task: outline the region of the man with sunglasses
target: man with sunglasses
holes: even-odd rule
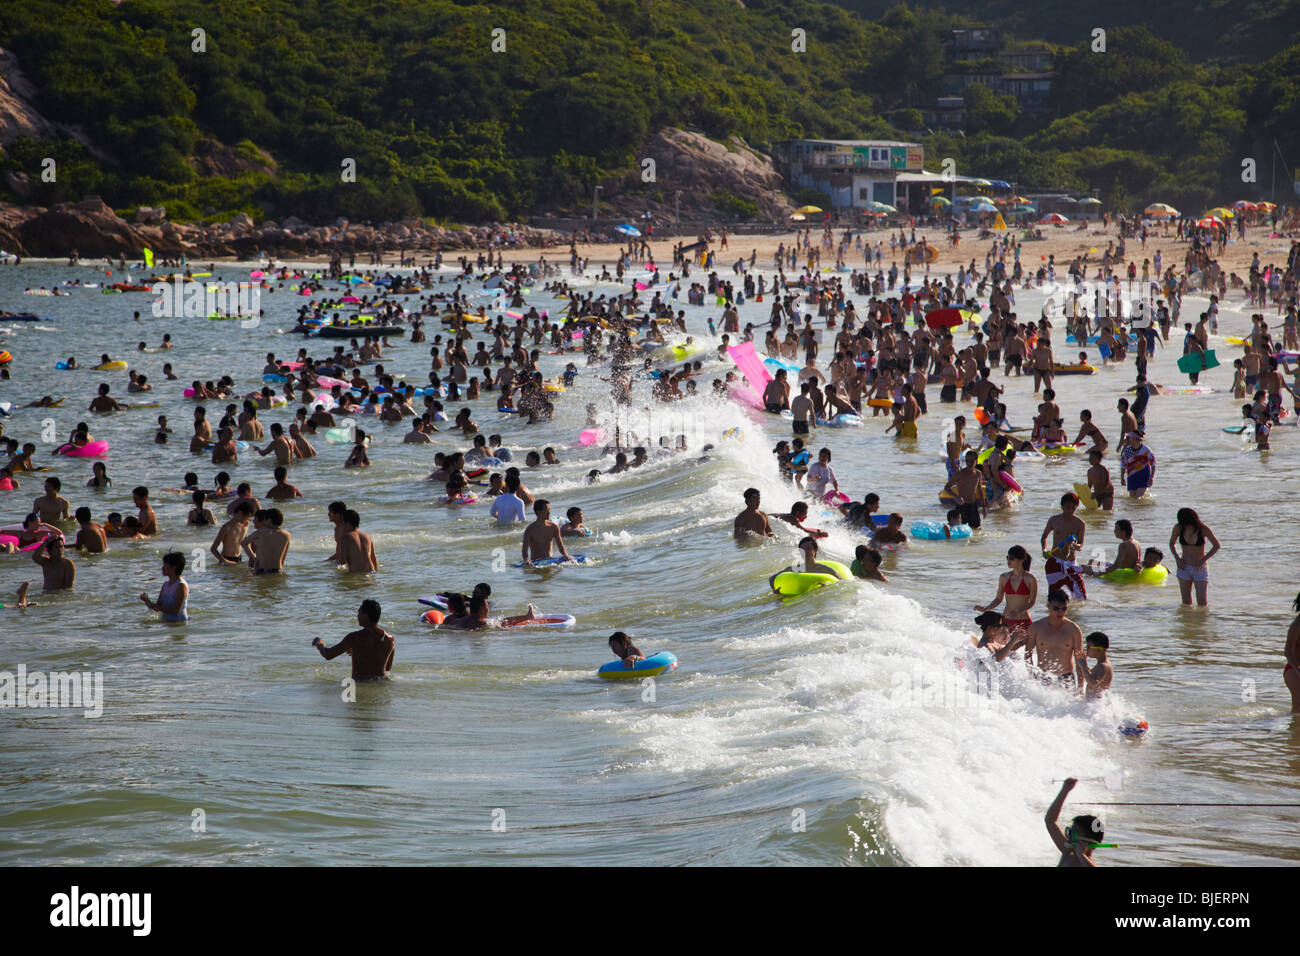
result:
[[[1005,650],[1008,655],[1018,647],[1026,647],[1026,661],[1033,661],[1036,652],[1036,665],[1046,679],[1061,685],[1071,685],[1075,679],[1076,661],[1084,656],[1082,632],[1076,624],[1066,618],[1069,599],[1064,591],[1050,591],[1047,602],[1048,616],[1035,622]]]

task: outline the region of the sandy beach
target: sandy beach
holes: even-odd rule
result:
[[[1114,225],[1104,231],[1100,223],[1091,223],[1084,233],[1073,224],[1041,227],[1044,239],[1025,242],[1021,262],[1027,271],[1054,256],[1061,274],[1075,256],[1087,255],[1092,275],[1109,243],[1118,243],[1119,229]],[[1272,263],[1284,267],[1291,238],[1285,235],[1270,235],[1268,226],[1248,226],[1245,240],[1231,240],[1218,260],[1223,269],[1246,277],[1254,254],[1258,252],[1262,265]],[[728,235],[728,248],[721,249],[716,233],[709,247],[717,254],[715,270],[729,273],[736,259],[757,253],[756,267],[769,272],[777,246],[793,242],[798,234],[794,230],[776,235]],[[978,270],[983,273],[983,258],[994,240],[977,238],[977,229],[963,230],[960,243],[953,247],[936,228],[916,227],[917,239],[924,237],[938,252],[938,260],[930,265],[930,272],[951,273],[975,257]],[[1136,261],[1140,270],[1142,260],[1161,250],[1166,264],[1173,263],[1180,274],[1188,240],[1176,238],[1173,226],[1159,225],[1151,232],[1144,247],[1138,240],[1128,239],[1125,259]],[[578,253],[595,265],[616,262],[620,248],[618,243],[579,243]],[[895,261],[902,269],[902,256],[896,252],[891,260],[888,229],[862,230],[863,242],[884,241],[884,269]],[[673,246],[690,238],[650,239],[650,249],[656,263],[671,263]],[[860,269],[864,262],[856,249],[845,259],[848,267]],[[823,266],[833,265],[834,255],[823,252]],[[521,250],[512,256],[505,254],[506,261],[523,259]],[[1229,296],[1247,297],[1244,288]],[[843,232],[842,227],[834,232],[837,243]],[[1020,230],[1008,230],[1009,235],[1022,236]],[[547,250],[547,259],[554,259],[554,250]],[[821,234],[814,226],[814,241]]]

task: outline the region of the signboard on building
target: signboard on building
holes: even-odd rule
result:
[[[905,169],[912,171],[919,171],[923,169],[923,147],[908,147],[906,150],[906,156]]]

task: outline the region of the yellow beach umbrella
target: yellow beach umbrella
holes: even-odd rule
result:
[[[1214,217],[1223,219],[1232,218],[1234,215],[1233,211],[1222,206],[1210,210],[1203,214],[1204,217]]]
[[[821,208],[814,205],[806,205],[797,209],[796,213],[805,215],[823,212]]]

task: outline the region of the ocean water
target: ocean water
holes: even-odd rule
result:
[[[161,553],[208,548],[213,532],[185,528],[188,497],[163,493],[193,469],[206,485],[219,468],[186,453],[193,403],[180,395],[187,382],[233,373],[242,391],[258,385],[265,353],[333,349],[287,333],[300,299],[285,289],[263,295],[263,324],[152,318],[147,294],[26,297],[22,289],[75,279],[112,282],[90,266],[32,263],[0,269],[2,307],[51,317],[38,323],[0,323],[0,346],[15,355],[0,402],[66,395],[63,409],[14,409],[5,434],[36,442],[73,505],[131,513],[130,488],[152,487],[162,534],[79,559],[76,592],[40,595],[38,569],[24,556],[0,556],[0,591],[33,579],[39,608],[0,611],[1,669],[102,671],[105,710],[93,720],[73,711],[0,709],[0,861],[9,864],[583,864],[1048,865],[1057,858],[1041,819],[1063,776],[1082,778],[1064,814],[1099,812],[1117,849],[1097,851],[1108,865],[1258,865],[1300,860],[1300,812],[1293,808],[1097,807],[1094,802],[1294,803],[1300,736],[1281,677],[1281,648],[1297,586],[1289,539],[1299,437],[1280,427],[1266,456],[1221,429],[1241,419],[1229,392],[1231,348],[1217,341],[1225,365],[1201,378],[1222,392],[1152,398],[1147,438],[1160,463],[1150,500],[1119,499],[1114,516],[1087,513],[1088,545],[1114,555],[1113,516],[1130,518],[1141,543],[1165,549],[1178,507],[1195,506],[1225,546],[1212,562],[1209,610],[1181,608],[1176,585],[1123,587],[1089,581],[1089,601],[1070,612],[1083,629],[1109,633],[1116,676],[1109,700],[1094,705],[1040,685],[1009,665],[991,695],[971,690],[972,605],[989,600],[1011,543],[1036,553],[1043,525],[1087,464],[1075,456],[1019,465],[1025,500],[966,542],[921,542],[885,558],[889,585],[849,582],[781,604],[766,579],[792,562],[799,533],[776,522],[778,541],[743,546],[730,537],[745,486],[759,487],[767,512],[786,511],[796,494],[778,478],[771,447],[789,434],[787,423],[704,397],[617,421],[604,384],[581,356],[545,356],[548,375],[573,358],[581,371],[550,422],[529,427],[485,400],[467,404],[484,432],[500,432],[516,454],[553,445],[563,464],[525,473],[525,483],[559,513],[578,504],[596,533],[571,548],[595,559],[583,567],[516,570],[520,528],[495,525],[482,504],[453,510],[436,502],[443,489],[424,480],[436,451],[467,447],[444,431],[430,447],[401,445],[402,427],[377,424],[368,471],[343,471],[348,446],[312,439],[321,456],[289,470],[306,497],[281,505],[293,542],[283,579],[254,578],[243,568],[190,568],[190,623],[160,624],[135,595],[158,590]],[[940,518],[942,421],[965,407],[939,405],[935,386],[917,442],[884,437],[884,416],[856,429],[819,429],[811,447],[831,447],[841,488],[857,499],[870,490],[907,519]],[[91,460],[48,457],[79,420],[101,380],[125,400],[126,372],[55,371],[70,353],[88,366],[104,351],[147,374],[163,407],[94,418],[92,433],[110,441],[111,490],[86,489]],[[417,623],[421,595],[490,582],[494,613],[569,612],[574,629],[446,634]],[[392,682],[359,685],[355,703],[342,699],[347,658],[325,663],[309,644],[345,635],[361,599],[376,598],[398,645]],[[585,472],[613,463],[575,445],[590,401],[607,427],[632,424],[646,438],[685,433],[692,449],[588,486]],[[1114,447],[1119,440],[1115,401],[1132,382],[1132,366],[1056,381],[1069,431],[1087,406]],[[382,565],[374,576],[347,576],[324,561],[333,548],[325,504],[339,497],[360,512]],[[681,668],[649,684],[598,681],[610,632],[624,629],[648,652],[672,650]],[[423,347],[400,340],[384,357],[389,370],[423,382],[436,321]],[[848,562],[861,539],[816,505],[808,524],[831,531],[821,554]],[[44,475],[0,495],[0,524],[21,521]],[[247,457],[229,471],[260,495],[272,485],[272,458]],[[1032,418],[1031,378],[1011,379],[1007,396],[1014,423]],[[1153,380],[1177,384],[1177,342],[1152,360]],[[1152,730],[1139,742],[1116,733],[1123,715],[1144,716]],[[718,308],[683,307],[698,341]],[[1223,334],[1248,330],[1248,310],[1224,310]],[[152,444],[157,413],[175,427],[174,445]],[[1018,292],[1019,315],[1037,317],[1042,293]],[[765,323],[767,304],[743,305],[742,322]],[[249,266],[224,263],[213,278],[243,279]],[[169,331],[176,348],[137,355]],[[730,366],[710,361],[700,391]],[[528,301],[542,309],[560,304],[538,289]],[[163,382],[162,362],[173,362],[180,381]],[[290,409],[260,414],[288,424]]]

